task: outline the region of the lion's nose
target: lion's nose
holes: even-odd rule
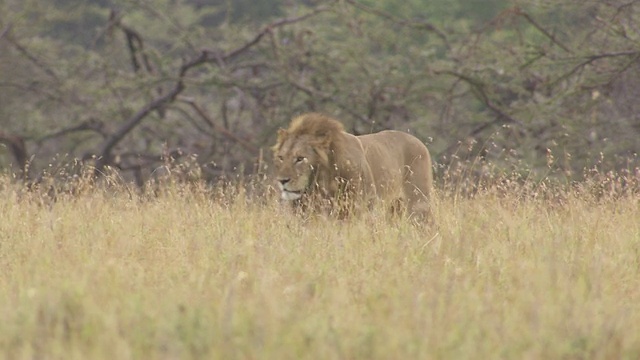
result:
[[[277,180],[282,184],[283,185],[284,185],[290,181],[290,178],[282,178]]]

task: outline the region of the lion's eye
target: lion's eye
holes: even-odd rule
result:
[[[296,158],[295,162],[298,163],[299,163],[305,160],[307,158],[300,156]]]
[[[277,156],[277,159],[282,162],[283,160],[283,156]]]

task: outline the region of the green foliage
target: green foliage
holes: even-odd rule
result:
[[[0,131],[26,139],[34,177],[55,154],[69,154],[71,158],[101,158],[101,163],[125,169],[123,176],[144,178],[170,158],[196,156],[208,177],[254,171],[264,163],[260,149],[268,149],[276,130],[293,115],[309,110],[326,112],[342,120],[351,132],[362,133],[389,128],[410,131],[428,143],[437,161],[445,165],[474,158],[498,160],[508,169],[514,165],[544,176],[550,152],[565,160],[557,163],[573,178],[592,165],[632,168],[637,166],[640,109],[633,95],[638,92],[638,4],[620,1],[602,2],[493,0],[489,1],[360,0],[290,2],[286,1],[117,0],[84,2],[66,1],[7,0],[0,5]],[[12,161],[8,146],[1,155],[3,165]]]
[[[492,19],[509,6],[509,0],[474,0],[460,1],[438,0],[409,0],[400,2],[391,0],[361,0],[360,2],[374,8],[380,9],[400,18],[417,19],[421,19],[438,25],[447,27],[448,30],[455,30],[454,24],[458,26],[465,24],[477,27]]]

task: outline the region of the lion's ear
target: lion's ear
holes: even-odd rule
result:
[[[283,142],[286,138],[288,134],[287,130],[286,130],[282,128],[281,127],[278,131],[277,136],[277,142],[279,143]]]
[[[326,132],[320,132],[315,134],[315,140],[316,146],[317,146],[327,151],[331,148],[332,137],[330,133]]]
[[[321,161],[325,166],[329,166],[329,160],[328,151],[329,151],[328,147],[322,146],[320,144],[316,144],[312,146],[313,151],[317,154]]]
[[[271,147],[272,152],[276,152],[288,136],[288,132],[284,129],[280,128],[278,131],[277,136],[277,140],[275,145]]]

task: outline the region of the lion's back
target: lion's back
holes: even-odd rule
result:
[[[404,132],[392,130],[386,130],[378,133],[363,135],[358,137],[362,143],[365,155],[372,166],[380,165],[379,167],[391,168],[393,167],[402,168],[408,165],[418,166],[425,165],[431,166],[429,153],[425,145],[419,139],[412,135]],[[423,158],[426,161],[418,161]],[[428,160],[429,164],[425,164]]]
[[[406,163],[415,157],[420,155],[424,156],[428,155],[428,151],[425,145],[419,139],[412,135],[404,132],[392,130],[385,130],[380,132],[371,134],[363,135],[358,137],[362,142],[365,152],[370,156],[388,158],[396,162]]]
[[[390,130],[386,130],[381,132],[359,136],[366,157],[372,171],[377,188],[381,192],[393,195],[405,190],[405,184],[409,178],[418,187],[427,193],[432,185],[431,160],[429,153],[426,147],[418,138],[405,132]]]

